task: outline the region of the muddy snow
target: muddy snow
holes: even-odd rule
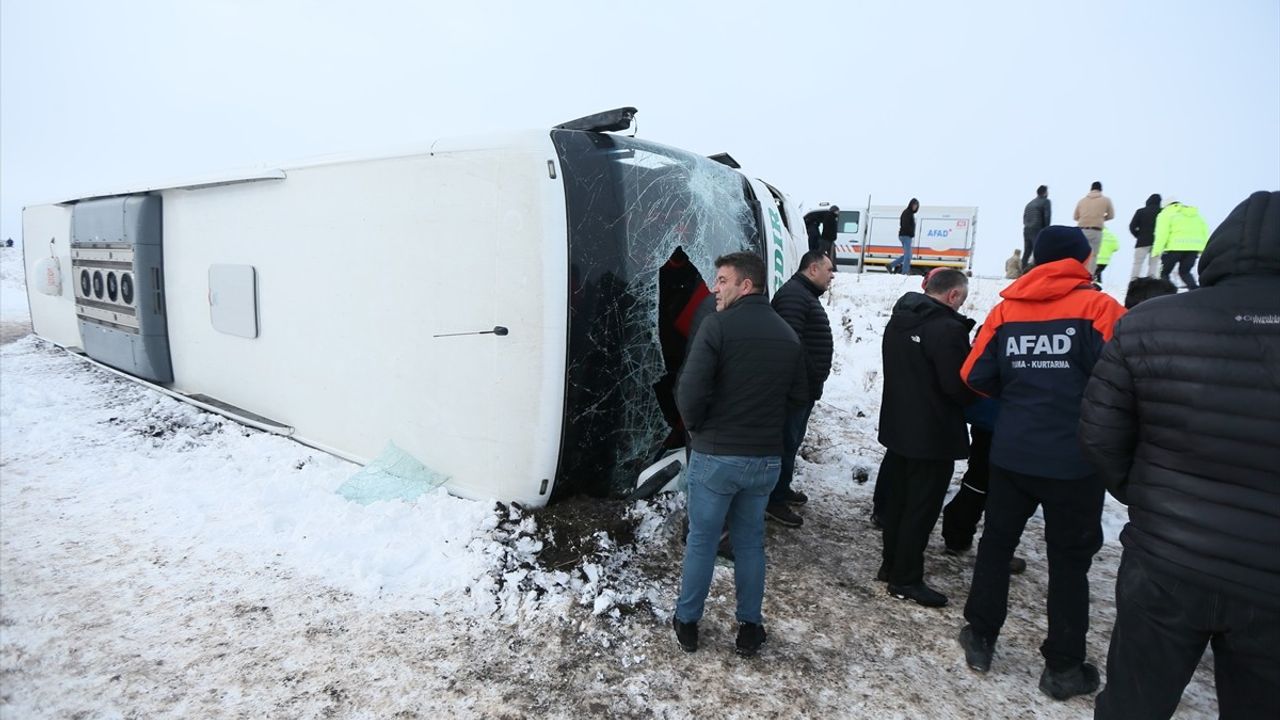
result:
[[[351,504],[332,492],[357,468],[283,438],[251,430],[135,385],[29,335],[10,340],[9,325],[23,326],[25,306],[4,308],[6,344],[0,350],[0,716],[7,718],[278,717],[403,718],[436,717],[670,717],[1083,718],[1092,714],[1092,698],[1055,702],[1037,691],[1047,578],[1041,520],[1033,517],[1020,550],[1029,566],[1011,585],[1010,615],[990,675],[971,673],[955,641],[974,556],[944,556],[936,533],[926,557],[926,578],[953,601],[939,611],[892,599],[874,579],[881,540],[867,519],[880,448],[874,440],[880,393],[879,338],[894,299],[919,280],[839,274],[828,307],[837,339],[836,372],[815,412],[798,467],[797,486],[811,496],[802,529],[768,528],[767,645],[749,661],[733,655],[732,570],[718,567],[697,654],[681,653],[669,627],[682,555],[680,498],[667,496],[640,503],[579,500],[541,512],[430,493],[411,503]],[[1104,517],[1107,541],[1093,565],[1089,656],[1104,664],[1125,509],[1109,500]],[[1217,716],[1208,656],[1182,699],[1179,718]],[[981,320],[1006,281],[976,279],[966,313]],[[3,252],[6,300],[21,277],[19,252]]]

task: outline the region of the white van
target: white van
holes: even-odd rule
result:
[[[37,335],[197,404],[358,462],[370,461],[391,441],[449,480],[453,493],[539,505],[570,493],[615,494],[627,490],[680,436],[679,420],[666,411],[684,340],[673,326],[713,276],[716,256],[744,249],[764,255],[774,290],[795,271],[802,249],[789,228],[800,219],[781,192],[736,170],[731,159],[716,160],[610,131],[628,128],[635,110],[627,107],[539,131],[467,140],[440,140],[421,150],[86,195],[23,209],[23,229],[32,323]]]
[[[970,272],[976,240],[977,206],[927,206],[921,205],[916,214],[917,230],[913,244],[911,264],[914,272],[922,274],[935,267],[950,267]],[[873,205],[863,210],[852,210],[840,204],[837,239],[834,246],[837,264],[856,266],[862,270],[883,268],[902,254],[902,247],[898,239],[900,217],[906,203],[901,206]],[[831,203],[823,202],[806,212],[806,218],[817,218],[829,213]]]

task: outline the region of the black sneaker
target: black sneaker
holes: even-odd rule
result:
[[[909,599],[925,607],[943,607],[949,602],[946,596],[930,588],[923,581],[912,585],[897,585],[889,584],[887,593],[899,599]]]
[[[740,622],[736,642],[736,651],[739,656],[750,657],[756,655],[760,647],[766,640],[766,633],[762,624]]]
[[[994,640],[982,637],[967,624],[960,632],[958,639],[959,643],[964,650],[967,665],[972,669],[984,674],[990,670],[994,649]]]
[[[1093,664],[1085,662],[1078,666],[1065,671],[1053,671],[1046,667],[1041,676],[1039,683],[1039,687],[1043,692],[1057,700],[1064,700],[1077,695],[1091,694],[1097,690],[1100,685],[1100,678],[1098,669]]]
[[[794,528],[799,527],[803,524],[803,518],[797,514],[785,503],[769,503],[766,507],[766,518],[785,526]]]
[[[878,570],[876,576],[876,580],[880,582],[887,582],[889,578],[889,572],[887,568],[883,564]]]
[[[1010,570],[1011,574],[1021,574],[1025,572],[1027,568],[1027,563],[1025,559],[1018,557],[1013,557],[1010,562]]]
[[[692,623],[683,623],[673,616],[673,626],[676,633],[677,640],[684,651],[690,653],[695,652],[698,648],[698,626],[696,622]]]
[[[793,490],[790,490],[785,501],[787,504],[794,505],[803,505],[807,503],[808,499],[807,495],[801,492]]]

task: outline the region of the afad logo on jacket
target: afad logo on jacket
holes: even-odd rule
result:
[[[1061,334],[1030,334],[1009,336],[1006,343],[1006,354],[1013,368],[1049,369],[1070,368],[1072,364],[1066,359],[1049,359],[1042,356],[1066,356],[1070,354],[1076,329],[1068,327]]]

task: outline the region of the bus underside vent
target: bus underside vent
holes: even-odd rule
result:
[[[85,352],[90,357],[112,367],[154,382],[169,383],[173,380],[167,329],[163,288],[161,230],[161,198],[156,195],[135,195],[78,202],[73,208],[71,245],[72,281],[75,285],[76,311]]]

